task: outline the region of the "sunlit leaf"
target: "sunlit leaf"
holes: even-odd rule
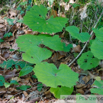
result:
[[[68,26],[66,29],[71,35],[72,36],[81,41],[82,42],[86,42],[88,39],[89,41],[90,35],[86,32],[79,33],[79,29],[75,26]]]
[[[53,18],[53,16],[51,16],[48,20],[46,17],[47,12],[47,8],[42,5],[39,6],[35,5],[29,10],[31,11],[28,11],[24,17],[24,22],[23,20],[24,24],[25,24],[29,26],[29,28],[30,28],[34,31],[42,32],[47,33],[52,33],[61,32],[63,28],[64,27],[65,27],[66,22],[67,24],[68,19],[67,18],[59,17]]]
[[[44,62],[44,63],[37,64],[33,70],[34,70],[36,77],[37,75],[38,81],[39,81],[43,83],[48,86],[56,88],[58,85],[64,86],[71,87],[75,85],[77,80],[78,80],[78,74],[72,71],[71,68],[70,68],[66,65],[65,64],[61,64],[59,68],[57,69],[55,65],[53,64],[49,64]]]

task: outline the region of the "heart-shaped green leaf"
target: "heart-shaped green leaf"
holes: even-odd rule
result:
[[[33,48],[37,51],[35,47],[40,44],[43,44],[48,47],[56,51],[60,51],[69,52],[72,47],[72,44],[70,44],[66,45],[65,43],[61,42],[61,37],[60,39],[58,35],[54,35],[53,37],[49,35],[43,35],[45,34],[41,35],[43,34],[36,36],[38,35],[34,35],[26,34],[28,35],[19,36],[17,40],[16,41],[17,45],[18,43],[18,47],[20,47],[21,51],[26,51],[30,49],[30,47],[32,51]]]
[[[17,43],[19,48],[20,48],[21,51],[26,51],[30,48],[34,48],[35,46],[40,44],[41,42],[41,40],[38,40],[38,36],[35,36],[30,34],[26,34],[26,35],[19,36],[17,40],[16,38],[16,43]]]
[[[82,42],[86,42],[88,39],[89,41],[90,35],[86,32],[79,33],[79,29],[75,26],[69,26],[66,28],[66,32],[67,30],[72,36],[76,38]]]
[[[53,37],[45,37],[47,38],[43,37],[42,42],[44,45],[56,51],[62,51],[66,52],[70,51],[71,47],[72,49],[72,44],[70,44],[66,46],[66,44],[62,42],[61,41],[61,37],[60,39],[58,35],[54,35]]]
[[[88,70],[93,68],[97,66],[98,66],[99,62],[99,60],[93,56],[94,55],[90,52],[92,51],[88,51],[88,52],[82,54],[82,55],[78,60],[78,65],[79,65],[81,69]]]
[[[50,88],[50,92],[53,93],[56,98],[60,98],[61,95],[70,95],[73,91],[74,88],[73,87],[69,88],[69,87],[62,86],[60,87],[54,88]]]
[[[50,64],[43,62],[44,63],[37,64],[33,70],[34,70],[36,77],[37,75],[38,81],[39,81],[43,83],[48,86],[56,88],[58,85],[69,87],[71,87],[75,85],[77,80],[78,80],[78,74],[72,71],[71,68],[70,69],[67,65],[63,64],[61,64],[58,70],[54,64]]]
[[[96,39],[97,40],[94,40],[91,46],[91,51],[95,57],[99,59],[103,59],[103,42],[100,41]]]
[[[51,51],[46,49],[47,48],[41,48],[37,46],[33,47],[35,48],[28,48],[28,50],[26,51],[27,52],[22,54],[23,58],[23,60],[28,61],[30,63],[37,63],[35,64],[42,62],[44,60],[49,58],[50,56],[51,58],[52,52]]]
[[[51,16],[48,20],[46,17],[47,12],[47,8],[42,5],[39,6],[35,5],[29,10],[31,11],[28,11],[24,17],[24,22],[23,20],[24,24],[25,24],[29,26],[29,28],[30,28],[34,31],[42,32],[47,33],[54,33],[62,31],[63,27],[65,27],[66,22],[67,24],[68,19],[67,18],[59,17],[53,18],[53,16]]]

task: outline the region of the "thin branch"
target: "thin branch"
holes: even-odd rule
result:
[[[67,65],[70,66],[71,66],[79,57],[83,52],[85,49],[87,45],[91,39],[91,37],[85,44],[83,48],[79,54],[77,56],[72,62]],[[94,26],[95,29],[97,25],[103,14],[103,10],[97,21],[95,25]],[[92,38],[93,32],[93,31],[90,33],[90,34]]]
[[[7,60],[0,55],[0,59],[4,61],[5,61]]]

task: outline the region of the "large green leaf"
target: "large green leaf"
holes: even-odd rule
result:
[[[19,76],[23,76],[29,74],[31,72],[32,72],[33,67],[29,66],[27,66],[22,69],[21,70]]]
[[[22,54],[23,58],[23,60],[28,61],[30,63],[37,63],[35,64],[42,62],[44,60],[49,58],[50,56],[51,58],[52,52],[51,51],[46,49],[47,48],[41,48],[37,46],[33,47],[35,48],[28,48],[28,50],[26,51],[27,52]]]
[[[17,42],[18,46],[21,50],[22,51],[26,51],[31,48],[32,49],[34,49],[37,45],[42,44],[43,44],[48,47],[56,51],[60,51],[69,52],[72,47],[72,45],[71,44],[67,45],[65,43],[61,42],[61,37],[60,39],[58,35],[53,36],[53,37],[49,35],[43,35],[45,34],[41,35],[43,34],[36,36],[38,35],[34,35],[26,34],[28,35],[19,36],[17,40],[16,39],[16,44]]]
[[[66,29],[71,35],[82,42],[86,42],[88,39],[89,41],[90,35],[86,32],[79,33],[79,29],[75,26],[68,26]]]
[[[66,45],[65,43],[61,42],[61,37],[60,39],[58,35],[53,36],[53,37],[49,35],[46,35],[42,34],[44,35],[40,35],[36,36],[38,35],[32,35],[28,34],[23,36],[18,37],[18,39],[16,41],[21,50],[22,51],[26,52],[22,54],[23,58],[23,60],[27,61],[31,63],[39,63],[44,60],[50,57],[51,57],[52,52],[48,50],[45,48],[40,48],[39,45],[42,44],[43,44],[51,49],[55,50],[56,51],[60,51],[69,52],[72,47],[72,44],[70,44]]]
[[[44,63],[37,64],[33,70],[34,70],[36,77],[37,75],[38,81],[39,81],[43,83],[48,86],[56,88],[58,85],[69,87],[71,87],[75,85],[77,80],[78,80],[78,74],[72,71],[71,68],[70,68],[66,65],[65,64],[61,64],[59,68],[57,69],[55,65],[54,64],[50,64],[43,62]]]
[[[54,35],[53,37],[46,37],[45,39],[45,36],[42,40],[43,44],[52,49],[56,51],[62,51],[66,52],[70,51],[71,47],[72,49],[72,44],[70,44],[66,46],[66,44],[62,42],[61,41],[61,37],[60,39],[58,35]]]
[[[103,95],[103,80],[101,81],[99,81],[95,80],[94,85],[98,86],[96,87],[98,88],[93,88],[89,91],[91,91],[91,93],[96,93],[102,95]]]
[[[103,41],[103,27],[99,29],[95,29],[95,27],[93,30],[97,38],[101,41]]]
[[[70,95],[73,91],[74,88],[73,87],[69,88],[69,87],[62,86],[60,87],[54,88],[50,88],[50,92],[53,93],[56,98],[60,98],[61,95]]]
[[[18,37],[18,39],[16,39],[16,43],[17,43],[19,48],[20,48],[21,51],[25,51],[29,49],[30,48],[34,48],[35,46],[40,44],[41,42],[41,40],[38,40],[38,36],[33,35],[29,34],[25,35],[23,35]]]
[[[100,41],[96,39],[97,40],[94,40],[91,46],[91,51],[95,57],[99,59],[103,59],[103,42]]]
[[[35,5],[29,10],[31,11],[28,11],[24,17],[24,22],[23,20],[24,24],[25,24],[29,26],[29,28],[30,28],[34,31],[42,32],[47,33],[54,33],[62,31],[63,27],[65,27],[66,22],[67,24],[68,19],[66,18],[59,17],[53,18],[53,16],[51,16],[48,20],[46,17],[47,12],[47,8],[42,5],[39,6]]]
[[[78,63],[81,69],[87,70],[90,69],[94,68],[94,67],[98,66],[99,62],[99,60],[93,56],[94,55],[90,52],[92,51],[88,51],[88,52],[82,54],[82,56],[78,59]]]

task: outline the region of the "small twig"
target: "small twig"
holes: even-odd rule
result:
[[[7,60],[0,55],[0,59],[4,61],[5,61]]]
[[[74,60],[70,63],[69,64],[68,66],[71,66],[79,57],[83,52],[87,45],[91,39],[91,37],[85,44],[82,50],[81,51]],[[97,25],[103,14],[103,10],[97,21],[95,25],[94,26],[95,29]],[[93,29],[91,33],[90,34],[92,38],[93,33]]]

